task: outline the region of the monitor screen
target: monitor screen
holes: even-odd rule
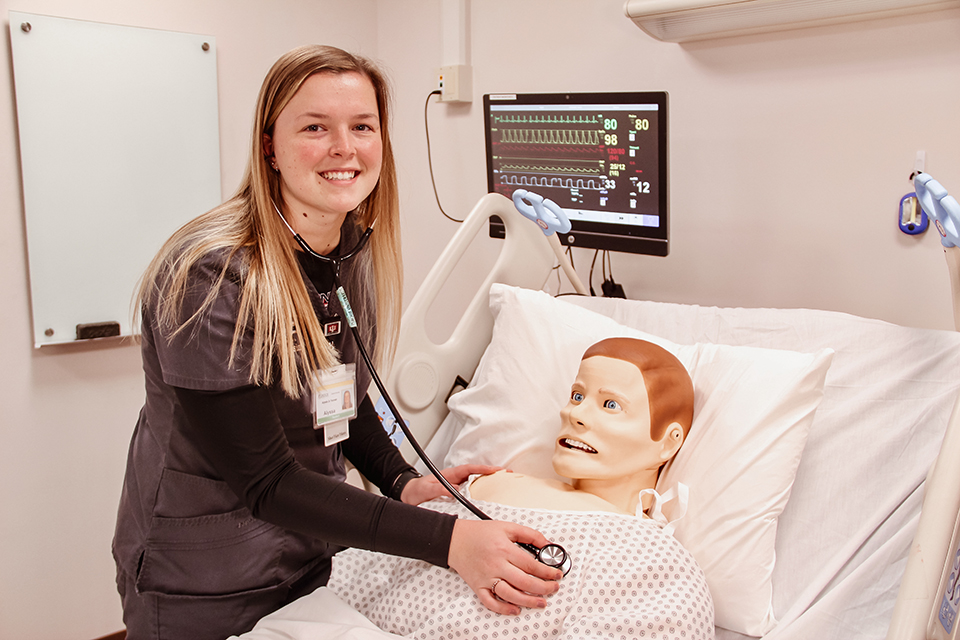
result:
[[[488,190],[510,197],[516,189],[525,189],[553,201],[563,209],[573,225],[570,233],[558,234],[563,245],[663,256],[668,254],[667,159],[667,94],[663,92],[629,92],[623,93],[493,94],[484,95],[484,110]],[[505,229],[499,219],[491,219],[490,236],[503,238]]]

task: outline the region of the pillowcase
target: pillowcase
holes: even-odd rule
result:
[[[814,354],[713,344],[682,345],[621,325],[609,318],[540,292],[493,284],[489,301],[495,321],[492,338],[469,387],[449,399],[449,414],[434,439],[451,442],[443,466],[471,463],[500,465],[528,475],[557,478],[550,461],[560,424],[559,411],[566,403],[584,350],[595,342],[610,336],[636,337],[658,344],[678,357],[691,374],[695,392],[694,420],[687,440],[674,460],[664,469],[657,488],[661,495],[680,482],[690,487],[687,515],[676,523],[675,537],[693,554],[704,571],[713,596],[717,626],[760,637],[776,624],[772,607],[772,576],[777,519],[786,504],[813,416],[823,394],[823,384],[833,353],[829,348]]]

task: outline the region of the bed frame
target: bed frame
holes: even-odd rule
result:
[[[462,384],[470,380],[492,335],[493,319],[488,309],[488,293],[491,283],[498,282],[530,289],[541,289],[556,265],[556,258],[548,240],[537,227],[519,214],[509,199],[497,194],[489,194],[479,201],[443,252],[405,312],[398,343],[397,355],[387,381],[387,387],[419,442],[426,446],[447,414],[446,399]],[[949,575],[951,563],[945,562],[960,512],[960,465],[950,462],[960,459],[960,402],[958,398],[949,421],[939,457],[927,477],[921,515],[899,591],[887,636],[888,640],[922,640],[926,638],[949,638],[937,622],[936,612],[942,598],[939,587]],[[505,223],[506,236],[496,263],[446,342],[437,345],[425,334],[426,316],[468,245],[495,214]],[[960,331],[960,247],[946,250],[953,292],[955,320]],[[411,447],[405,442],[401,450],[412,463],[416,457]]]

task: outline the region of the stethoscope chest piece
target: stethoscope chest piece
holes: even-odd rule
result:
[[[564,575],[567,575],[571,568],[572,564],[569,554],[567,554],[564,548],[559,545],[550,543],[541,548],[537,554],[537,560],[548,566],[560,569]]]

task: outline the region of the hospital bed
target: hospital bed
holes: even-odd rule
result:
[[[687,514],[675,522],[676,535],[702,566],[714,596],[717,639],[913,639],[947,636],[942,624],[955,616],[956,604],[940,585],[951,581],[957,541],[951,539],[960,505],[960,427],[954,406],[960,390],[960,333],[903,327],[841,313],[802,309],[741,309],[571,296],[555,298],[539,291],[556,265],[556,257],[538,228],[519,216],[508,199],[493,193],[482,198],[439,259],[405,312],[397,355],[386,385],[417,437],[440,467],[467,461],[502,465],[537,475],[549,475],[552,411],[565,401],[582,347],[608,334],[647,337],[674,349],[691,370],[698,398],[693,429],[679,456],[663,473],[658,489],[682,483],[690,489]],[[427,314],[469,244],[493,214],[504,220],[507,232],[499,257],[448,339],[437,345],[427,336]],[[325,587],[266,618],[244,638],[391,638]],[[415,457],[405,444],[401,448],[412,462]]]

